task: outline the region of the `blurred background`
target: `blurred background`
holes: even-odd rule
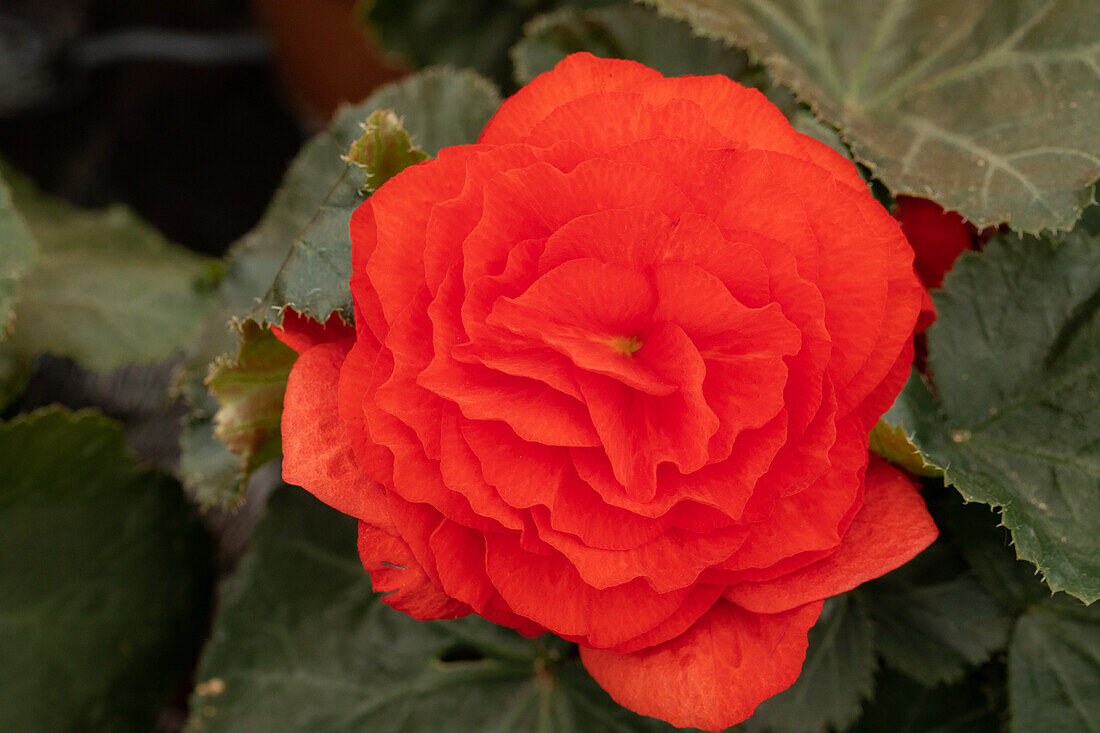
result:
[[[352,0],[158,0],[7,0],[0,5],[0,156],[47,191],[79,204],[96,208],[117,201],[126,203],[173,240],[197,251],[218,256],[258,219],[289,162],[306,136],[326,121],[340,101],[358,101],[380,83],[400,76],[407,66],[395,57],[384,59],[370,39]]]
[[[0,158],[31,177],[44,190],[83,206],[96,207],[119,201],[129,205],[171,239],[204,254],[219,255],[258,219],[287,165],[306,137],[321,128],[341,102],[359,101],[378,85],[427,64],[474,67],[501,85],[505,94],[514,89],[507,50],[519,38],[524,21],[555,7],[605,5],[598,0],[308,0],[6,0],[0,4]]]

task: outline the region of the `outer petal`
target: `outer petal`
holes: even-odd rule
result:
[[[678,135],[710,142],[714,129],[731,140],[746,143],[751,147],[782,152],[808,160],[824,168],[846,185],[862,189],[864,184],[853,164],[821,143],[795,132],[781,112],[756,89],[746,88],[720,75],[667,78],[634,61],[599,59],[587,53],[576,53],[567,57],[551,71],[539,76],[506,101],[483,131],[479,142],[495,144],[524,141],[532,137],[540,123],[561,108],[588,95],[602,95],[623,92],[640,94],[647,104],[659,106],[675,100],[678,105],[693,101],[706,113],[707,126],[674,127]],[[619,122],[617,126],[622,133],[650,136],[643,126],[633,130]],[[568,134],[569,127],[561,127],[559,134]]]
[[[469,614],[471,610],[468,606],[447,596],[439,587],[434,584],[414,558],[408,546],[401,538],[388,533],[364,522],[359,523],[358,547],[364,567],[371,575],[372,586],[374,590],[385,594],[382,600],[392,607],[420,620],[461,617]]]
[[[287,483],[304,487],[319,499],[342,512],[382,527],[391,527],[386,505],[385,490],[360,469],[343,425],[338,416],[337,389],[341,366],[353,343],[350,338],[337,342],[316,346],[303,353],[296,362],[289,376],[282,418],[283,452],[283,478]]]
[[[282,327],[272,327],[273,335],[300,354],[317,345],[354,336],[354,329],[343,321],[340,315],[334,312],[324,324],[287,308],[285,312]]]
[[[939,533],[912,478],[873,455],[867,473],[863,508],[855,517],[836,550],[822,559],[796,571],[765,582],[744,582],[733,586],[724,593],[725,597],[743,607],[758,613],[775,613],[844,592],[900,566],[931,544]]]
[[[816,602],[777,614],[754,614],[726,601],[720,601],[687,632],[663,644],[627,654],[582,647],[580,651],[584,665],[600,685],[619,703],[640,713],[664,719],[679,727],[696,727],[716,732],[747,719],[761,701],[789,687],[799,675],[807,646],[806,633],[818,618],[823,603]]]
[[[419,619],[459,617],[470,612],[468,607],[446,596],[431,580],[417,561],[391,521],[385,489],[366,475],[358,465],[337,410],[337,386],[341,367],[352,344],[351,338],[308,348],[297,360],[289,378],[283,413],[284,456],[283,477],[289,483],[301,485],[323,501],[343,512],[359,518],[359,550],[365,569],[372,573],[372,587],[387,594],[385,602]]]
[[[575,568],[562,556],[554,552],[544,555],[527,552],[516,535],[485,533],[486,550],[485,565],[488,577],[502,598],[514,612],[537,623],[557,634],[578,642],[602,648],[613,647],[652,630],[678,612],[692,592],[690,587],[661,594],[655,593],[646,581],[638,579],[622,585],[598,590],[585,583]],[[436,551],[440,562],[451,562]]]

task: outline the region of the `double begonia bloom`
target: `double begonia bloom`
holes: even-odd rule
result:
[[[352,217],[354,330],[334,318],[324,327],[290,313],[278,335],[300,352],[288,383],[283,417],[284,477],[359,520],[359,553],[385,603],[420,619],[457,617],[473,612],[531,636],[548,631],[579,644],[582,663],[615,700],[636,712],[715,731],[747,718],[759,703],[795,681],[823,600],[895,568],[931,543],[937,532],[911,479],[868,454],[868,432],[904,384],[913,357],[912,336],[922,298],[909,247],[896,222],[869,194],[853,165],[830,148],[797,132],[763,95],[720,76],[669,78],[636,63],[576,54],[505,101],[475,144],[453,147],[389,180]]]

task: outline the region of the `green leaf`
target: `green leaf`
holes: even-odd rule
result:
[[[0,414],[20,397],[25,389],[30,378],[33,367],[33,360],[25,355],[16,353],[4,344],[0,344]]]
[[[899,466],[914,475],[928,477],[938,477],[943,475],[942,468],[928,462],[928,460],[912,442],[912,436],[901,425],[893,425],[884,418],[879,420],[872,430],[869,437],[869,449],[884,459]]]
[[[348,232],[348,223],[352,213],[365,199],[360,192],[360,176],[353,166],[334,160],[334,184],[316,213],[295,239],[285,260],[263,300],[252,312],[252,317],[260,323],[281,324],[283,311],[287,306],[324,324],[333,312],[339,312],[347,323],[352,321],[351,297],[348,283],[351,273],[351,244]],[[433,155],[446,146],[475,142],[482,128],[500,104],[499,93],[493,85],[473,72],[431,69],[380,89],[359,105],[341,111],[334,125],[334,136],[346,140],[342,153],[359,137],[361,121],[374,111],[388,109],[404,120],[414,145],[419,149]]]
[[[1011,545],[1010,535],[999,523],[1000,519],[995,510],[984,504],[973,503],[965,504],[956,501],[947,505],[945,529],[950,529],[949,538],[956,546],[983,588],[1010,614],[1018,614],[1031,604],[1050,597],[1050,589],[1037,577],[1036,566],[1018,559]]]
[[[371,194],[392,177],[406,168],[427,159],[427,155],[413,145],[411,139],[392,110],[379,110],[371,113],[363,124],[363,134],[351,144],[345,160],[359,167],[365,173],[366,181],[360,192]]]
[[[1020,618],[1014,632],[1009,655],[1009,696],[1011,715],[1011,730],[1017,733],[1036,731],[1100,731],[1100,609],[1087,609],[1065,598],[1061,603],[1049,602],[1034,606]]]
[[[935,464],[916,442],[916,428],[935,424],[936,404],[919,371],[914,367],[907,382],[893,404],[871,431],[869,448],[885,459],[895,463],[916,474],[931,477],[943,477],[943,467]]]
[[[188,491],[204,510],[213,507],[236,508],[244,498],[248,482],[242,478],[241,460],[215,435],[214,417],[218,408],[214,397],[210,395],[205,399],[212,404],[198,408],[192,407],[192,412],[181,427],[178,474],[186,484]]]
[[[546,635],[532,641],[476,617],[450,621],[419,622],[386,606],[372,590],[356,554],[356,520],[337,513],[298,489],[284,488],[275,493],[243,559],[223,590],[223,605],[196,676],[198,683],[191,702],[191,728],[205,733],[267,731],[371,731],[377,733],[446,730],[463,731],[673,731],[670,726],[631,714],[613,703],[582,670],[571,646]]]
[[[520,35],[523,24],[535,13],[558,4],[555,0],[466,0],[462,2],[447,0],[367,0],[361,4],[364,22],[377,33],[385,50],[400,60],[413,66],[445,65],[460,68],[472,68],[500,83],[506,83],[509,77],[507,51]]]
[[[796,131],[814,138],[832,148],[842,156],[854,162],[850,149],[844,142],[838,130],[820,120],[809,110],[800,107],[792,114],[788,114],[791,120],[792,125]],[[774,94],[769,97],[783,110],[782,105],[775,99]]]
[[[234,360],[218,359],[212,366],[205,383],[220,405],[214,417],[215,435],[240,461],[242,483],[257,467],[282,455],[280,426],[284,395],[289,374],[296,357],[295,352],[276,338],[269,330],[247,320],[242,326],[240,351]]]
[[[876,648],[890,666],[927,685],[958,681],[970,667],[983,663],[1006,645],[1011,620],[1002,608],[986,593],[944,541],[941,540],[908,564],[884,577],[860,588],[871,614]]]
[[[219,304],[186,357],[179,387],[193,408],[181,435],[180,476],[203,504],[236,505],[245,492],[238,459],[212,435],[218,404],[204,384],[211,363],[220,358],[232,359],[241,336],[227,324],[252,312],[252,318],[263,325],[280,324],[287,304],[323,322],[337,309],[350,323],[350,242],[346,231],[351,213],[362,200],[356,173],[342,158],[362,132],[361,124],[373,110],[390,109],[404,119],[415,146],[433,155],[443,146],[473,142],[500,102],[499,92],[489,83],[472,72],[429,70],[383,87],[361,104],[341,109],[329,128],[306,143],[292,164],[258,225],[230,248],[225,273],[216,295]]]
[[[1035,232],[1047,228],[1069,229],[1091,198],[1090,186],[1100,175],[1100,136],[1096,135],[1100,95],[1095,93],[1099,73],[1100,17],[1090,0],[1003,0],[999,2],[948,2],[933,0],[852,3],[845,0],[646,0],[672,15],[689,20],[698,31],[742,45],[823,118],[840,129],[855,153],[894,192],[930,198],[983,227],[1004,222],[1021,231]]]
[[[18,296],[19,281],[24,273],[31,267],[36,255],[36,244],[13,203],[10,190],[2,177],[0,177],[0,241],[3,245],[0,249],[0,340],[4,339],[9,331]]]
[[[884,670],[876,680],[876,695],[873,703],[867,706],[861,719],[847,733],[997,733],[1000,729],[995,711],[991,709],[979,683],[972,678],[956,685],[942,685],[930,689],[896,673]]]
[[[121,429],[115,422],[93,413],[48,409],[0,425],[0,624],[0,729],[8,731],[117,731],[150,730],[161,706],[187,677],[205,630],[212,580],[212,546],[176,484],[162,474],[138,470],[124,447]]]
[[[620,58],[636,60],[669,76],[692,74],[721,74],[742,79],[751,68],[744,52],[720,42],[696,36],[688,24],[664,17],[649,9],[630,5],[614,5],[606,8],[586,9],[570,7],[536,18],[525,26],[523,38],[511,49],[515,79],[520,84],[526,84],[539,74],[549,70],[570,53],[585,51],[604,58]],[[766,78],[754,69],[757,81],[766,83]]]
[[[12,348],[27,355],[46,352],[71,358],[91,370],[107,371],[129,363],[148,363],[166,359],[196,336],[212,307],[211,284],[217,272],[211,261],[171,243],[127,209],[118,205],[99,211],[81,209],[36,191],[28,181],[9,177],[14,201],[39,247],[36,265],[22,277],[15,319],[17,326],[9,341]]]
[[[819,620],[809,633],[809,646],[800,676],[793,685],[785,691],[764,701],[745,725],[746,730],[800,733],[845,729],[860,716],[862,702],[872,695],[876,665],[869,618],[860,595],[850,593],[827,600]]]
[[[935,382],[935,400],[920,381],[911,380],[902,397],[911,414],[903,423],[930,462],[945,468],[945,480],[967,499],[1002,507],[1003,522],[1011,531],[1018,556],[1036,564],[1053,590],[1064,590],[1090,603],[1100,596],[1100,443],[1097,439],[1100,402],[1100,251],[1095,239],[1076,233],[1041,239],[1002,234],[980,254],[965,254],[946,278],[944,290],[934,292],[939,319],[928,332],[929,363]]]
[[[395,112],[410,135],[413,145],[433,157],[444,147],[475,142],[489,119],[496,111],[502,101],[499,90],[493,83],[476,73],[466,69],[431,68],[381,87],[357,108],[360,119],[370,112],[379,109],[389,109]]]

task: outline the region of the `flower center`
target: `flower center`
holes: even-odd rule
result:
[[[641,349],[642,343],[636,336],[625,337],[625,335],[620,337],[614,337],[608,342],[613,349],[625,355],[630,355]]]

